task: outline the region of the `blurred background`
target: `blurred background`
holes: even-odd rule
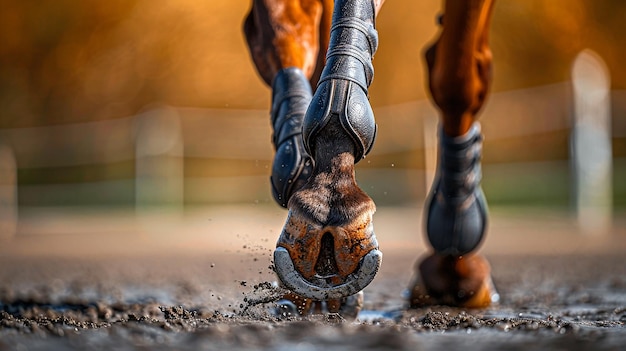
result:
[[[130,217],[150,210],[183,213],[205,206],[242,204],[275,206],[268,182],[273,154],[269,116],[270,92],[258,76],[250,60],[241,27],[250,5],[248,1],[214,0],[121,0],[99,1],[44,0],[35,2],[6,0],[0,15],[0,172],[3,233],[37,232],[27,222],[56,213],[128,213]],[[481,117],[485,134],[484,185],[492,210],[560,213],[566,219],[574,213],[575,191],[571,145],[575,107],[572,68],[575,58],[586,49],[607,75],[607,88],[610,165],[609,192],[613,222],[621,220],[626,209],[626,25],[626,3],[619,0],[508,0],[496,2],[490,40],[495,59],[493,90]],[[379,207],[422,206],[432,174],[436,152],[437,112],[428,100],[422,49],[437,36],[436,16],[441,12],[441,1],[388,0],[377,20],[381,44],[374,60],[376,74],[370,93],[379,126],[378,140],[371,154],[357,165],[359,185],[371,195]]]

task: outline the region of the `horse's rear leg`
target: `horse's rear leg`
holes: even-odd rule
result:
[[[418,267],[418,278],[412,287],[411,305],[415,307],[430,304],[442,304],[475,307],[487,306],[498,298],[491,282],[489,265],[483,257],[474,253],[482,240],[487,227],[487,211],[485,198],[480,187],[481,173],[480,167],[482,136],[477,115],[486,98],[491,78],[491,53],[488,46],[489,22],[494,0],[447,0],[443,20],[443,29],[439,38],[426,52],[429,74],[429,86],[432,97],[442,113],[438,169],[426,207],[426,232],[434,253],[422,260]]]
[[[309,80],[317,80],[315,74],[320,50],[319,25],[323,20],[324,6],[328,6],[328,1],[324,3],[317,0],[255,0],[244,24],[244,31],[253,61],[260,75],[266,83],[272,87],[271,121],[273,129],[273,143],[276,151],[272,168],[271,183],[272,191],[275,201],[284,207],[295,190],[301,187],[307,180],[313,168],[313,161],[304,149],[301,130],[303,118],[312,96]]]

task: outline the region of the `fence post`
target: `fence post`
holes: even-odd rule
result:
[[[184,178],[183,141],[179,114],[174,108],[162,107],[150,110],[137,116],[135,120],[135,198],[136,211],[140,215],[149,214],[157,211],[178,216],[182,211],[184,199]]]
[[[0,240],[12,239],[16,235],[17,227],[18,212],[17,185],[17,167],[15,157],[11,147],[4,145],[0,145]]]
[[[571,137],[571,157],[573,177],[572,197],[576,211],[579,225],[582,233],[590,235],[600,235],[608,233],[612,224],[612,155],[611,132],[610,97],[610,78],[607,67],[599,55],[587,49],[579,53],[573,64],[572,71],[572,77],[574,100],[574,108],[573,125]]]
[[[424,150],[424,163],[425,197],[428,197],[429,193],[434,181],[438,160],[438,138],[439,140],[438,117],[436,114],[428,113],[423,116]]]

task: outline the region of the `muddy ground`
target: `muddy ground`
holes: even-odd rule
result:
[[[270,265],[272,239],[236,239],[236,246],[203,251],[203,243],[193,251],[186,246],[166,245],[158,249],[140,250],[142,240],[123,244],[115,234],[111,234],[120,247],[116,252],[98,241],[83,241],[74,236],[36,236],[26,234],[4,243],[0,251],[0,350],[112,349],[121,350],[152,349],[202,350],[364,350],[447,350],[461,347],[465,350],[505,349],[510,350],[544,349],[557,350],[624,350],[626,343],[626,267],[623,232],[605,245],[586,249],[585,243],[599,240],[580,239],[568,250],[534,250],[532,245],[505,248],[515,240],[498,241],[483,248],[493,267],[494,279],[501,296],[500,304],[484,310],[468,310],[437,306],[424,309],[408,310],[404,301],[403,292],[411,278],[414,263],[424,248],[403,246],[401,237],[382,246],[384,254],[383,266],[376,279],[365,291],[365,309],[356,320],[347,320],[335,315],[300,317],[276,315],[272,308],[281,291],[270,283],[274,280]],[[73,249],[44,255],[44,246],[54,247],[60,243]],[[555,228],[544,224],[545,232],[556,237],[565,227]],[[517,226],[508,221],[495,221],[496,230]],[[543,238],[528,227],[528,241]],[[108,254],[100,252],[105,246]]]

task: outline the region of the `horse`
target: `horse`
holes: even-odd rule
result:
[[[244,21],[243,30],[252,60],[259,75],[273,92],[270,112],[275,152],[270,180],[273,197],[277,203],[288,210],[286,222],[277,242],[274,257],[275,271],[281,283],[288,291],[278,305],[303,315],[316,311],[356,315],[363,305],[362,290],[374,279],[382,260],[373,225],[374,201],[356,184],[355,166],[372,148],[378,130],[368,96],[368,89],[374,76],[373,58],[378,46],[376,18],[385,0],[252,0],[250,11]],[[497,302],[499,296],[492,282],[489,262],[476,251],[484,238],[488,222],[487,202],[480,186],[482,137],[478,114],[488,94],[492,75],[492,55],[488,42],[489,24],[495,0],[445,0],[444,14],[439,17],[440,32],[434,43],[425,49],[430,95],[440,112],[440,119],[437,172],[425,205],[425,229],[432,251],[418,261],[414,280],[409,287],[409,306],[417,307],[439,304],[471,308],[485,307]]]

